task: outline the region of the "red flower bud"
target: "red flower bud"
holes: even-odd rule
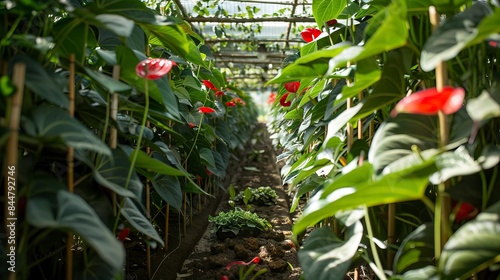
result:
[[[127,236],[128,238],[129,232],[130,234],[130,229],[127,227],[123,228],[119,234],[117,239],[121,241],[124,241]]]
[[[462,202],[455,216],[455,222],[460,224],[461,222],[470,220],[474,218],[478,213],[478,209],[474,206],[466,202]]]
[[[428,115],[435,115],[440,111],[446,114],[453,114],[461,108],[464,99],[465,93],[463,88],[444,87],[440,92],[436,88],[432,88],[414,93],[402,99],[395,107],[391,113],[391,117],[395,117],[400,112],[413,114]]]
[[[235,102],[233,101],[229,101],[225,103],[227,107],[233,107],[237,106]]]
[[[335,19],[330,19],[332,20],[327,21],[327,25],[330,26],[332,26],[338,23],[339,22]]]
[[[197,125],[191,122],[188,123],[189,128],[193,128],[197,127]]]
[[[222,91],[216,91],[215,96],[223,96],[226,94]]]
[[[175,62],[167,59],[159,58],[153,59],[147,59],[142,61],[138,63],[135,69],[136,73],[139,77],[145,77],[146,79],[153,80],[159,79],[168,74],[172,67],[176,65]]]
[[[322,31],[316,28],[305,28],[301,33],[301,35],[305,42],[311,42],[318,38],[318,36],[320,36],[322,32]]]

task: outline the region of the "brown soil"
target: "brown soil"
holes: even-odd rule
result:
[[[226,266],[232,262],[241,261],[248,262],[257,256],[261,258],[253,273],[266,268],[267,272],[257,279],[299,279],[301,274],[295,247],[290,240],[293,217],[289,215],[289,206],[290,198],[282,186],[275,155],[264,124],[259,124],[254,133],[254,138],[238,158],[231,163],[225,182],[226,187],[233,185],[237,191],[243,191],[248,187],[255,188],[268,186],[273,188],[279,197],[275,205],[267,206],[252,205],[251,211],[270,221],[273,227],[272,231],[264,232],[252,237],[236,237],[219,240],[211,230],[207,215],[215,216],[220,211],[226,212],[232,208],[228,205],[229,196],[227,192],[219,192],[216,198],[212,198],[203,208],[201,212],[193,215],[193,220],[187,227],[186,234],[171,234],[168,252],[160,250],[152,253],[151,262],[151,268],[152,279],[184,280],[220,279],[224,274],[231,279],[239,279],[238,274],[240,267],[246,271],[248,267],[241,265],[236,265],[227,271]],[[127,250],[127,279],[148,279],[146,269],[146,259],[144,246],[140,246],[136,244]],[[182,232],[182,223],[173,223],[170,232]],[[244,210],[246,205],[238,205]],[[173,220],[178,219],[175,213]]]

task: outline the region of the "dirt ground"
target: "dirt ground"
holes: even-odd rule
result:
[[[248,187],[255,188],[269,186],[275,190],[278,197],[275,205],[267,206],[252,205],[251,211],[268,220],[272,225],[272,230],[268,232],[263,232],[256,236],[228,238],[224,240],[218,239],[211,229],[211,225],[208,221],[208,215],[214,216],[221,211],[226,212],[232,208],[228,205],[229,196],[227,192],[220,191],[217,197],[212,199],[204,206],[202,211],[193,215],[193,220],[187,228],[186,234],[182,234],[182,225],[174,222],[169,232],[179,231],[179,235],[171,234],[168,251],[160,250],[152,252],[151,261],[151,279],[184,280],[222,279],[224,275],[231,279],[239,279],[238,275],[240,268],[246,271],[250,266],[235,265],[229,270],[225,269],[228,264],[238,261],[247,262],[258,256],[260,260],[252,274],[259,270],[266,269],[266,273],[256,279],[300,279],[301,271],[298,261],[296,249],[291,241],[292,218],[289,212],[290,197],[282,185],[276,158],[265,125],[260,123],[255,130],[253,139],[242,153],[230,165],[225,184],[234,186],[236,192],[243,191]],[[147,279],[145,247],[136,244],[127,248],[127,264],[126,279]],[[245,205],[240,204],[241,209],[245,209]]]

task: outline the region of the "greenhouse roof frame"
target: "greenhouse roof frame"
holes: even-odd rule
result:
[[[275,75],[281,67],[283,59],[287,56],[298,52],[301,45],[305,43],[298,32],[299,26],[308,27],[316,27],[316,23],[312,13],[312,0],[220,0],[212,1],[174,0],[183,19],[191,25],[205,39],[205,43],[213,49],[216,67],[228,70],[261,69],[260,82],[268,76]],[[234,78],[239,77],[243,78],[256,76],[252,79],[259,79],[254,70],[251,75],[234,75]],[[238,24],[242,26],[248,26],[249,30],[241,31],[234,28]],[[256,25],[260,25],[256,32],[252,30]]]

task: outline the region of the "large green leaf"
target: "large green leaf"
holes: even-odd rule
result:
[[[471,118],[476,122],[478,122],[492,118],[500,117],[500,87],[497,87],[490,93],[486,90],[482,92],[480,96],[468,100],[466,106],[467,112]]]
[[[39,137],[49,146],[54,139],[60,139],[68,146],[70,146],[76,149],[81,149],[93,151],[100,153],[104,155],[111,156],[111,150],[91,131],[75,119],[69,116],[67,112],[59,108],[50,106],[42,106],[35,109],[32,115],[33,119],[32,120],[34,127],[33,136]]]
[[[120,81],[116,80],[109,76],[105,75],[102,73],[94,70],[87,67],[85,67],[85,70],[88,75],[92,78],[92,82],[96,82],[99,86],[105,89],[108,93],[119,92],[130,92],[132,88],[128,85]]]
[[[323,27],[324,23],[330,20],[337,18],[347,5],[347,0],[338,0],[334,1],[328,0],[312,0],[312,11],[318,27]]]
[[[478,32],[478,28],[477,27],[483,18],[492,13],[491,9],[486,3],[480,2],[476,2],[471,7],[447,20],[428,38],[424,46],[421,54],[420,63],[422,70],[426,71],[430,71],[434,69],[438,63],[454,58],[457,54],[477,36]]]
[[[473,174],[478,172],[482,169],[479,163],[472,158],[468,151],[464,146],[461,146],[452,152],[446,152],[441,154],[436,157],[436,164],[438,167],[439,171],[434,174],[429,178],[431,183],[436,184],[436,185],[454,177],[463,176]]]
[[[367,116],[378,110],[379,110],[400,100],[405,94],[405,85],[404,72],[405,62],[412,57],[404,56],[404,52],[400,49],[389,52],[388,59],[384,66],[381,79],[375,86],[370,95],[365,98],[363,107],[353,119],[359,119]]]
[[[471,275],[484,269],[491,265],[500,261],[500,202],[498,202],[481,213],[473,220],[465,224],[461,227],[452,235],[444,246],[438,265],[438,272],[441,276],[441,279],[466,279]]]
[[[101,26],[111,31],[117,35],[123,37],[129,37],[131,34],[134,27],[134,22],[122,16],[114,14],[100,14],[94,18],[99,22]]]
[[[149,39],[150,43],[160,45],[170,50],[176,54],[184,58],[189,61],[199,65],[204,66],[205,64],[202,57],[200,52],[189,38],[181,27],[177,25],[161,25],[145,24],[141,24],[142,27],[149,30],[150,34]]]
[[[54,49],[59,55],[67,59],[73,54],[75,56],[75,60],[82,63],[85,61],[87,53],[87,46],[93,46],[97,44],[97,40],[93,31],[89,26],[88,23],[68,17],[55,22],[53,30],[53,35],[56,41],[56,45]],[[88,38],[84,38],[86,34]]]
[[[306,279],[329,280],[334,280],[346,274],[350,267],[353,257],[357,253],[360,242],[363,236],[363,225],[358,221],[353,225],[347,228],[345,234],[346,241],[341,240],[328,228],[321,228],[314,230],[306,240],[302,249],[298,253],[298,257]]]
[[[151,181],[155,190],[165,202],[169,204],[175,208],[179,210],[181,209],[183,199],[182,194],[180,183],[177,177],[158,174]]]
[[[96,164],[93,174],[95,180],[101,185],[111,190],[118,195],[126,197],[130,197],[137,201],[141,201],[143,189],[143,185],[136,173],[133,172],[127,189],[125,189],[126,181],[130,167],[130,163],[126,154],[120,149],[112,149],[112,157],[108,157],[104,156],[100,157]]]
[[[215,160],[211,150],[207,148],[201,148],[199,152],[200,158],[204,164],[208,166],[215,167]]]
[[[374,176],[373,171],[373,167],[369,164],[365,164],[346,173],[340,174],[332,180],[327,182],[324,187],[320,193],[320,198],[324,199],[332,193],[337,190],[343,188],[352,186],[363,183],[370,180]]]
[[[153,158],[149,156],[144,152],[140,150],[139,151],[134,150],[130,152],[130,159],[137,152],[137,158],[136,162],[135,167],[144,169],[153,172],[165,175],[174,176],[189,176],[189,174],[167,164],[166,164],[159,160]]]
[[[479,23],[478,28],[477,36],[470,42],[469,42],[468,46],[482,42],[487,38],[491,36],[497,36],[498,38],[498,33],[500,33],[500,25],[496,23],[500,22],[500,9],[495,9],[493,13],[483,18],[483,20]]]
[[[70,230],[80,236],[96,251],[100,258],[112,267],[117,272],[122,270],[125,258],[125,252],[123,247],[108,228],[99,219],[92,208],[79,196],[64,190],[60,190],[56,193],[39,195],[30,198],[27,203],[27,219],[29,223],[36,227],[45,228],[51,228],[65,230]]]
[[[407,23],[406,2],[402,0],[398,0],[391,3],[385,12],[386,17],[381,26],[378,27],[376,32],[369,38],[363,47],[357,46],[353,46],[344,50],[338,55],[334,57],[330,60],[329,68],[326,75],[331,75],[335,72],[337,68],[346,66],[347,62],[354,62],[374,56],[384,52],[399,48],[406,44],[408,36]]]
[[[430,265],[420,269],[407,271],[407,272],[402,275],[396,275],[390,277],[389,280],[425,280],[434,279],[433,276],[435,276],[436,272],[436,268],[434,265]]]
[[[432,223],[429,224],[423,224],[416,229],[405,238],[399,247],[394,259],[394,264],[393,268],[395,273],[402,273],[413,270],[417,270],[429,265],[434,265],[434,228]]]
[[[302,232],[308,227],[313,225],[326,218],[331,217],[339,211],[352,209],[358,206],[364,205],[369,207],[380,205],[400,202],[420,199],[425,194],[425,190],[428,184],[428,176],[436,171],[437,169],[432,159],[399,171],[388,174],[376,179],[367,180],[351,186],[337,189],[323,199],[319,194],[312,199],[296,222],[294,226],[293,230],[296,235]]]
[[[356,68],[354,82],[348,86],[344,86],[342,89],[341,97],[338,98],[336,102],[355,96],[375,83],[381,78],[382,74],[381,71],[375,56],[359,61]]]
[[[11,66],[17,63],[23,63],[26,65],[25,84],[30,90],[39,96],[56,105],[62,107],[67,108],[69,103],[69,99],[63,92],[63,90],[66,85],[67,79],[58,79],[57,77],[50,73],[37,62],[30,57],[18,55],[13,57],[10,61]]]
[[[125,198],[125,202],[121,210],[122,215],[126,218],[129,223],[138,231],[158,242],[159,242],[163,247],[164,243],[161,237],[160,237],[151,223],[144,215],[135,205],[129,198]]]
[[[157,23],[157,19],[155,14],[153,10],[148,8],[145,3],[139,0],[129,0],[125,1],[93,1],[86,5],[94,14],[116,14],[124,16],[136,22],[151,23]],[[86,12],[90,11],[86,9],[82,11],[82,17],[84,17]]]
[[[346,126],[346,125],[362,108],[364,103],[360,102],[355,106],[345,110],[341,113],[335,118],[328,123],[328,127],[327,134],[325,140],[327,141],[333,137],[335,137],[339,130]]]
[[[383,123],[377,130],[373,138],[371,147],[368,154],[368,159],[373,165],[377,173],[381,172],[386,166],[397,160],[413,153],[412,146],[420,150],[425,150],[438,147],[438,126],[436,117],[428,116],[404,114],[400,114],[394,119],[390,119]]]
[[[92,250],[86,254],[75,254],[73,262],[73,279],[78,280],[93,280],[110,279],[114,279],[117,274],[112,268],[97,255]]]
[[[322,77],[328,68],[328,63],[331,58],[340,54],[345,49],[352,45],[348,43],[340,43],[325,49],[316,51],[297,59],[291,64],[286,67],[274,78],[267,82],[267,84],[274,83],[280,83],[282,82],[299,80],[305,78]]]

